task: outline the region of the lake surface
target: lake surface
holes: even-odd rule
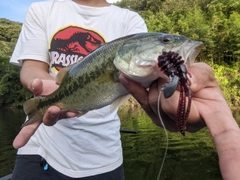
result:
[[[157,180],[166,147],[166,136],[164,130],[155,126],[145,114],[144,112],[133,107],[134,108],[120,109],[119,114],[122,124],[122,129],[135,130],[137,134],[122,133],[122,139],[124,155],[124,164],[126,180]],[[212,140],[207,129],[205,128],[195,134],[186,133],[185,138],[179,133],[168,133],[169,145],[160,178],[162,180],[186,180],[190,179],[199,180],[222,180],[218,164],[218,157]],[[16,151],[12,146],[12,142],[19,130],[21,125],[25,118],[25,116],[22,110],[12,109],[0,109],[0,177],[4,176],[12,172],[14,165]],[[234,116],[240,123],[240,111],[234,111]]]

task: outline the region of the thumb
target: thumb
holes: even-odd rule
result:
[[[189,79],[191,83],[190,87],[192,91],[192,92],[196,92],[202,89],[207,87],[216,86],[216,82],[213,71],[211,67],[205,63],[194,63],[193,66],[189,67],[188,70],[188,71],[191,75],[189,78]]]
[[[33,91],[34,96],[39,96],[41,93],[43,88],[43,84],[41,80],[39,79],[34,79],[31,83],[30,88],[31,86],[32,93]]]

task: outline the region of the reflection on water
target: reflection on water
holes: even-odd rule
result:
[[[138,179],[139,180],[157,180],[158,175],[163,158],[166,146],[166,136],[163,129],[156,127],[146,115],[141,111],[137,112],[125,111],[122,116],[122,125],[124,128],[135,129],[139,130],[137,135],[122,134],[122,137],[124,153],[124,158],[126,176],[126,180]],[[184,180],[188,179],[201,180],[220,180],[221,177],[218,165],[218,158],[212,141],[206,128],[194,134],[185,133],[187,134],[184,138],[180,133],[168,133],[169,139],[169,145],[166,158],[161,175],[161,179],[168,180]]]
[[[122,140],[124,155],[124,164],[126,180],[156,180],[160,169],[166,146],[166,136],[164,130],[155,126],[145,114],[144,112],[136,109],[120,109],[119,114],[121,118],[122,126],[123,129],[136,130],[138,134],[132,134],[122,133]],[[186,180],[190,179],[199,180],[221,180],[221,177],[218,165],[218,158],[211,138],[206,128],[194,134],[186,133],[185,138],[179,133],[168,133],[169,139],[169,145],[166,158],[161,175],[161,180]],[[21,125],[25,118],[22,110],[0,110],[0,177],[10,174],[13,168],[14,164],[16,150],[13,149],[11,144]],[[240,122],[240,111],[235,111],[234,115],[238,122]]]
[[[0,177],[11,173],[14,166],[15,157],[16,151],[12,146],[12,142],[15,136],[19,130],[21,125],[24,120],[24,115],[22,110],[18,110],[12,109],[9,110],[5,109],[0,109]]]

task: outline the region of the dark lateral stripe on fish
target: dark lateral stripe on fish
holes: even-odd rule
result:
[[[53,102],[57,102],[61,101],[62,98],[69,96],[74,93],[74,92],[79,91],[84,88],[93,81],[100,77],[108,68],[109,67],[111,67],[111,69],[116,69],[112,62],[106,61],[101,62],[101,65],[98,66],[94,68],[96,69],[91,68],[92,70],[84,74],[84,76],[82,76],[70,77],[69,74],[66,74],[67,77],[65,78],[69,78],[68,88],[63,89],[57,93],[53,93],[52,96],[41,99],[41,103],[37,106],[39,110],[40,109],[47,106]],[[97,61],[97,56],[101,55],[101,51],[98,52],[100,53],[97,53],[96,57],[88,57],[87,55],[87,58],[91,58]],[[74,80],[70,82],[70,78],[74,78]],[[71,68],[69,71],[70,75],[71,73]],[[78,78],[80,77],[81,79]]]

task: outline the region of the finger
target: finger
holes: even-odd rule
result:
[[[39,126],[42,122],[41,121],[37,121],[29,125],[25,126],[21,129],[19,133],[15,138],[13,142],[13,147],[17,149],[24,146],[29,140],[31,137],[35,132]]]
[[[163,111],[167,114],[169,118],[175,121],[176,121],[176,114],[175,112],[177,111],[179,100],[179,91],[175,91],[171,97],[167,98],[164,97],[164,95],[163,91],[165,91],[164,86],[167,82],[159,78],[157,83],[158,83],[156,88],[155,88],[157,92],[154,93],[159,93],[161,90],[161,98],[160,96],[161,103],[161,107]],[[155,92],[151,92],[151,94],[153,93]],[[150,89],[153,90],[153,88]],[[157,105],[156,103],[155,107]]]
[[[34,96],[39,96],[41,93],[43,88],[43,84],[41,80],[39,79],[34,79],[31,83],[31,89],[33,93]]]
[[[54,80],[48,80],[34,79],[31,83],[31,89],[34,95],[34,96],[38,96],[42,95],[43,96],[51,94],[53,92],[59,87]]]
[[[179,103],[180,103],[179,99],[180,93],[179,91],[175,91],[173,95],[171,97],[167,98],[164,97],[162,92],[161,101],[161,107],[162,112],[160,111],[161,112],[162,120],[166,128],[167,129],[171,131],[177,131],[176,121],[177,119],[177,110],[179,107]],[[195,132],[201,128],[205,126],[204,122],[203,122],[201,117],[196,106],[194,99],[192,99],[192,103],[189,116],[188,115],[187,124],[187,131],[191,132]],[[164,81],[161,81],[161,79],[159,79],[158,84],[158,89],[161,89],[161,87],[164,91]],[[186,103],[188,103],[188,97],[186,100]],[[162,87],[163,85],[163,89]]]
[[[205,63],[195,63],[190,67],[189,67],[188,71],[191,75],[190,79],[191,83],[190,89],[191,87],[192,92],[196,92],[204,88],[209,87],[217,86],[217,83],[215,78],[214,75],[213,71],[211,67]]]
[[[147,90],[144,89],[139,83],[135,82],[121,74],[119,78],[120,78],[120,80],[125,87],[128,91],[128,92],[132,94],[135,99],[142,105],[145,106],[145,105],[147,106],[149,105],[148,100],[148,94]]]
[[[47,126],[52,126],[59,120],[68,118],[75,117],[79,114],[77,111],[62,111],[59,107],[55,106],[50,106],[52,107],[49,107],[43,118],[43,123]]]
[[[152,84],[149,91],[149,100],[150,104],[153,109],[157,109],[156,108],[159,104],[159,100],[162,100],[162,97],[158,97],[161,95],[162,96],[163,94],[164,86],[167,82],[167,81],[161,78],[160,78]]]
[[[59,121],[60,119],[71,118],[75,117],[79,115],[79,112],[75,111],[61,111],[59,117]]]
[[[51,126],[55,124],[59,119],[60,111],[61,111],[59,107],[57,106],[51,106],[51,108],[50,106],[44,115],[43,119],[43,123],[48,126]]]
[[[176,125],[175,121],[166,114],[167,113],[163,111],[162,106],[165,105],[165,101],[168,100],[164,98],[162,91],[163,84],[165,84],[165,80],[164,82],[163,79],[159,79],[159,80],[152,84],[152,85],[149,92],[149,99],[150,105],[153,110],[158,117],[158,122],[155,122],[156,125],[163,127],[170,131],[177,131]],[[175,113],[175,110],[174,111]]]
[[[43,84],[41,95],[48,95],[52,93],[58,89],[59,85],[58,86],[54,80],[42,80]]]
[[[132,94],[132,95],[138,102],[144,110],[153,121],[154,123],[157,122],[158,122],[158,118],[154,111],[152,109],[149,103],[148,95],[148,91],[144,88],[138,83],[133,81],[130,79],[129,79],[122,74],[120,74],[119,78],[122,83],[128,91],[128,92]]]

